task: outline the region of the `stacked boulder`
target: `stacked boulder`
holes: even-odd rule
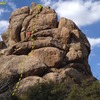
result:
[[[34,17],[37,13],[38,6],[34,3],[32,3],[30,7],[30,8],[26,6],[18,9],[13,12],[10,17],[9,22],[9,27],[7,31],[2,36],[4,42],[7,47],[4,51],[4,56],[3,54],[0,58],[0,83],[2,83],[2,85],[0,85],[0,89],[1,97],[9,92],[9,87],[10,85],[13,91],[14,86],[16,86],[16,83],[20,77],[20,74],[23,69],[23,76],[21,82],[20,80],[20,85],[18,88],[17,94],[21,94],[27,92],[28,88],[32,86],[38,82],[54,81],[55,82],[62,82],[65,80],[69,81],[68,82],[73,84],[78,83],[85,79],[95,79],[92,75],[89,64],[88,63],[88,57],[90,53],[90,45],[84,33],[78,28],[74,22],[66,18],[61,18],[58,23],[57,16],[57,15],[55,11],[49,7],[41,7],[36,18]],[[33,26],[34,27],[34,31],[33,35],[34,41],[30,40],[27,34],[28,32],[32,32],[32,31]],[[34,49],[32,49],[32,41],[34,44]],[[8,80],[8,84],[6,81],[4,80]],[[23,61],[23,66],[22,64]]]

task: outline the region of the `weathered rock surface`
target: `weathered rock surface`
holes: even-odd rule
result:
[[[25,77],[22,81],[21,79],[20,85],[18,89],[19,93],[24,93],[22,94],[27,93],[28,89],[34,85],[40,83],[46,82],[46,80],[40,77],[36,76],[30,76],[26,78]]]
[[[2,41],[0,41],[0,49],[2,49],[6,48],[6,46],[4,42]]]
[[[52,47],[45,47],[47,48],[36,49],[38,50],[33,50],[30,55],[35,56],[33,57],[37,57],[49,67],[59,67],[62,61],[63,61],[63,57],[64,57],[63,51],[60,50],[56,48]],[[52,58],[53,58],[53,59],[52,60]]]
[[[8,41],[9,39],[8,32],[6,32],[2,34],[2,37],[3,41],[8,48]]]
[[[47,82],[53,80],[51,81],[58,82],[62,82],[66,80],[70,84],[76,84],[74,83],[80,84],[82,80],[84,80],[90,78],[94,78],[92,75],[90,67],[88,63],[88,57],[90,53],[90,45],[84,33],[83,34],[79,28],[78,28],[74,22],[66,18],[61,18],[59,22],[57,20],[57,15],[55,11],[49,7],[41,7],[38,11],[38,7],[39,6],[34,3],[32,3],[30,8],[26,6],[18,9],[13,12],[10,17],[8,30],[2,35],[3,41],[3,42],[0,42],[0,100],[4,100],[3,95],[9,94],[9,88],[10,86],[13,93],[14,88],[21,76],[22,78],[21,82],[20,80],[20,85],[18,88],[17,94],[21,96],[21,94],[26,93],[29,88],[39,82]],[[2,43],[6,44],[5,45],[5,49],[2,45]],[[29,33],[31,34],[29,37]]]
[[[2,41],[0,41],[0,49],[2,49],[3,45]]]

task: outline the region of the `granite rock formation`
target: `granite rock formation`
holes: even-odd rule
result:
[[[9,26],[6,32],[2,35],[3,43],[5,44],[5,48],[2,47],[2,43],[0,41],[0,95],[1,100],[5,100],[4,97],[9,94],[9,86],[13,92],[14,88],[20,77],[21,71],[22,71],[23,75],[22,79],[18,88],[17,94],[21,94],[27,92],[27,89],[35,84],[35,83],[49,81],[60,82],[64,82],[62,81],[67,80],[69,83],[78,84],[83,80],[87,79],[91,80],[95,80],[95,79],[92,74],[91,71],[90,67],[88,63],[88,57],[90,53],[90,44],[87,39],[84,33],[78,28],[74,22],[66,18],[61,18],[58,23],[57,17],[57,13],[54,10],[49,7],[41,7],[38,12],[37,18],[34,20],[35,16],[37,13],[38,5],[34,3],[32,3],[30,7],[30,8],[26,6],[15,10],[11,15],[9,21]],[[33,35],[34,41],[33,40],[32,42],[27,33],[32,31],[33,25],[34,27],[34,31]],[[32,49],[32,43],[34,43],[34,49]],[[23,66],[22,64],[23,61]]]

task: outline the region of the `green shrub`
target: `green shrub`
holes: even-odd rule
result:
[[[82,87],[80,87],[77,85],[75,85],[71,87],[71,91],[68,95],[68,99],[67,97],[66,100],[100,100],[100,83],[98,81],[91,84],[92,85],[87,85],[86,81],[85,84],[82,85]]]
[[[100,100],[100,84],[99,82],[95,82],[92,84],[91,85],[87,85],[87,83],[86,83],[81,86],[77,85],[76,84],[70,87],[69,88],[67,83],[54,83],[50,82],[52,83],[43,83],[39,84],[34,87],[31,88],[29,93],[28,95],[28,99],[26,100],[94,100],[94,99],[96,100]]]
[[[6,100],[19,100],[17,96],[15,95],[13,96],[11,95],[7,97]]]
[[[63,99],[65,95],[69,90],[68,91],[68,87],[66,84],[65,86],[63,82],[62,84],[57,83],[59,84],[51,82],[49,83],[41,83],[31,88],[29,92],[27,93],[29,93],[28,96],[28,100],[63,100]]]
[[[93,82],[92,84],[87,84],[87,82],[83,82],[83,84],[81,85],[73,84],[75,85],[69,86],[70,85],[66,82],[60,83],[52,83],[54,82],[44,83],[36,84],[35,86],[31,87],[27,93],[27,95],[25,95],[26,99],[23,99],[25,97],[21,97],[23,98],[21,99],[17,99],[19,98],[17,97],[16,96],[11,99],[8,100],[99,100],[100,100],[100,84],[97,80],[97,82]]]

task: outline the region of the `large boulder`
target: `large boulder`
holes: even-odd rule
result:
[[[20,34],[22,26],[22,23],[25,18],[28,14],[22,14],[18,16],[16,16],[12,19],[11,20],[10,24],[11,23],[10,25],[9,34],[11,40],[9,42],[10,47],[11,46],[17,42],[21,41],[20,40]]]
[[[62,17],[59,22],[59,27],[58,25],[59,28],[66,27],[70,30],[72,31],[73,30],[78,28],[74,22],[72,20]]]
[[[12,13],[10,17],[10,21],[8,22],[10,22],[9,29],[9,45],[11,46],[15,44],[15,43],[20,41],[21,39],[20,38],[20,34],[22,26],[22,23],[26,16],[27,17],[29,13],[29,7],[25,6],[25,7],[20,8],[16,10]]]
[[[74,83],[74,79],[75,80],[79,82],[79,81],[82,82],[80,81],[84,78],[83,77],[82,73],[81,73],[75,69],[73,68],[66,68],[53,72],[51,72],[45,75],[43,78],[48,81],[60,82],[64,82],[62,81],[67,80],[68,81],[69,79],[69,83],[72,82],[70,83]],[[73,81],[72,79],[73,77]]]
[[[31,76],[27,77],[20,81],[20,85],[19,85],[17,93],[19,93],[16,95],[24,94],[23,95],[27,94],[27,92],[29,89],[30,88],[37,84],[41,83],[46,82],[46,80],[40,77],[36,76]],[[24,97],[22,95],[20,96]]]
[[[13,12],[12,13],[10,17],[10,22],[12,18],[19,15],[24,14],[28,14],[29,12],[29,7],[28,6],[24,6],[24,7],[17,9]]]
[[[37,57],[49,67],[59,67],[63,59],[64,54],[63,51],[60,50],[56,48],[52,47],[45,47],[47,48],[36,49],[38,50],[33,50],[30,55]]]
[[[23,71],[23,75],[25,73],[32,75],[30,74],[36,75],[40,75],[41,77],[43,73],[49,69],[48,66],[44,65],[46,64],[44,63],[38,58],[31,56],[32,57],[28,56],[21,55],[23,56],[17,56],[14,55],[10,56],[2,56],[0,59],[0,65],[1,63],[0,70],[1,68],[0,73],[1,74],[5,74],[1,77],[0,78],[5,77],[3,78],[14,76],[14,74],[18,75],[22,72],[20,71]]]
[[[32,31],[33,26],[34,24],[34,32],[40,31],[43,30],[52,28],[56,28],[57,26],[57,15],[55,11],[51,9],[47,8],[49,9],[45,8],[43,8],[42,10],[38,15],[36,19],[34,18],[31,19],[26,31]]]
[[[88,57],[90,53],[90,44],[87,39],[85,34],[78,28],[74,22],[69,19],[65,18],[61,18],[59,22],[58,22],[57,18],[57,14],[54,10],[49,7],[43,7],[40,5],[35,4],[37,3],[32,3],[30,7],[24,6],[26,7],[19,8],[14,11],[11,15],[10,17],[8,30],[2,35],[3,40],[0,44],[0,100],[6,100],[5,97],[10,94],[9,89],[10,88],[11,92],[14,92],[14,89],[17,87],[16,91],[17,95],[21,98],[26,96],[22,96],[28,93],[29,88],[39,83],[52,81],[55,82],[62,82],[66,81],[69,85],[78,84],[80,85],[83,80],[92,79],[96,80],[93,76],[90,67],[88,63]],[[4,43],[6,47],[4,48],[3,42]],[[15,85],[19,84],[19,86]],[[21,99],[25,100],[25,98]]]

